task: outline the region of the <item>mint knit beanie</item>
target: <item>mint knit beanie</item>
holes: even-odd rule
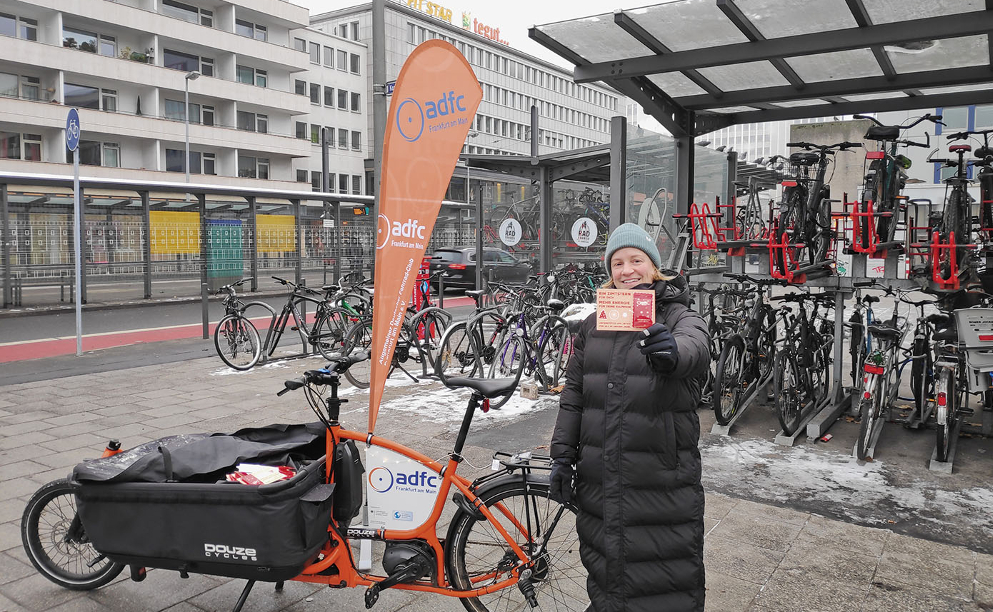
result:
[[[627,247],[633,247],[641,250],[647,254],[657,269],[662,269],[661,256],[659,250],[655,242],[647,232],[635,223],[626,223],[617,227],[610,235],[607,242],[604,263],[608,276],[611,272],[610,267],[610,259],[617,250]]]

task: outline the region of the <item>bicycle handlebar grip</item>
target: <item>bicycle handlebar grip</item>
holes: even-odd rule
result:
[[[281,396],[291,390],[295,390],[301,388],[307,384],[306,378],[297,379],[284,381],[284,389],[278,392],[277,391],[277,396]]]
[[[806,147],[809,143],[801,142],[788,142],[786,147],[795,148],[802,148]]]

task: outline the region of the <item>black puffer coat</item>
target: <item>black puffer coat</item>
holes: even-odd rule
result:
[[[551,457],[576,462],[578,519],[581,558],[589,574],[588,587],[593,609],[599,612],[669,612],[702,611],[704,607],[703,526],[704,499],[698,443],[700,425],[695,411],[700,399],[699,377],[710,361],[707,328],[703,319],[690,308],[686,280],[679,276],[671,281],[656,281],[656,321],[666,324],[677,342],[679,360],[674,370],[664,374],[637,349],[642,332],[597,332],[594,314],[585,321],[576,337],[574,358],[570,361],[551,446]]]

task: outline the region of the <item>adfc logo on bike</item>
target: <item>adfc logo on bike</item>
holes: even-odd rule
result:
[[[506,218],[501,224],[499,230],[499,235],[502,243],[508,246],[515,246],[520,242],[522,235],[522,226],[515,218]]]
[[[588,217],[581,217],[574,222],[571,233],[574,243],[581,247],[588,247],[595,243],[598,236],[598,229],[596,223]]]

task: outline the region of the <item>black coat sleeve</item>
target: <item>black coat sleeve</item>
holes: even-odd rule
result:
[[[579,332],[574,337],[574,349],[566,371],[566,379],[560,398],[560,407],[551,441],[550,452],[552,459],[561,459],[573,464],[577,459],[583,408],[583,367],[586,338],[591,329],[590,321],[596,319],[594,314],[582,324]]]
[[[677,344],[678,360],[674,369],[668,370],[654,357],[649,357],[649,362],[654,370],[661,373],[670,378],[683,378],[699,376],[709,365],[711,358],[709,346],[709,333],[705,320],[693,310],[681,304],[674,306],[672,313],[665,321]]]

